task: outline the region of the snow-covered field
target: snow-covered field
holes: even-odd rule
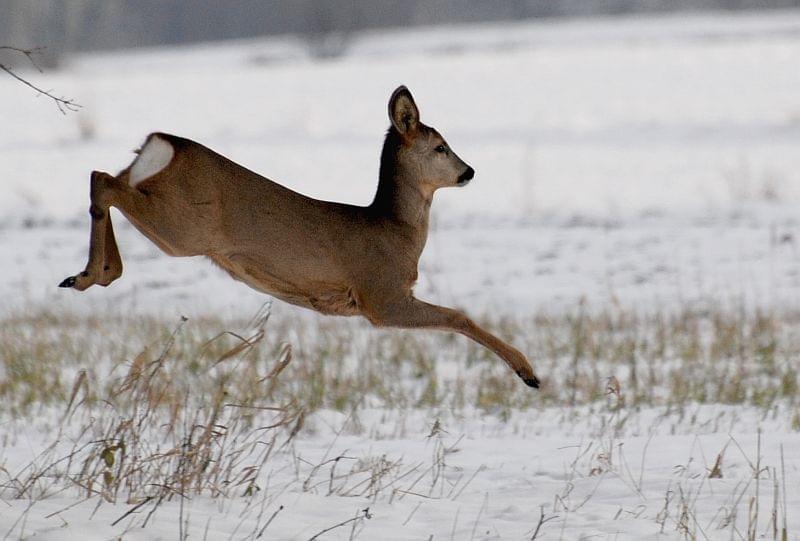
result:
[[[8,77],[0,79],[0,190],[0,256],[6,276],[0,283],[0,318],[45,311],[72,316],[154,317],[171,329],[179,316],[247,319],[265,300],[201,259],[170,259],[114,215],[126,274],[111,286],[80,293],[56,289],[57,282],[83,268],[88,246],[88,177],[92,169],[118,171],[149,131],[167,131],[193,138],[262,174],[315,197],[366,205],[375,187],[388,95],[404,83],[415,95],[423,121],[438,128],[478,175],[467,188],[440,191],[433,205],[433,227],[421,264],[418,296],[498,321],[568,313],[678,314],[682,311],[790,314],[800,299],[800,12],[779,12],[766,15],[714,15],[539,23],[368,34],[353,37],[342,58],[312,59],[304,42],[287,39],[77,57],[54,74],[26,74],[45,88],[76,99],[84,109],[62,117],[53,105]],[[768,406],[696,404],[613,405],[613,394],[587,406],[531,405],[499,413],[474,406],[384,407],[367,404],[344,414],[325,407],[310,413],[303,429],[261,467],[257,494],[150,501],[115,523],[139,502],[111,504],[74,486],[43,499],[9,485],[54,437],[60,415],[47,408],[0,411],[0,536],[43,539],[173,538],[239,539],[262,538],[303,540],[353,517],[321,539],[636,539],[659,538],[737,539],[755,535],[770,538],[786,524],[789,539],[800,538],[800,453],[796,397],[790,393]],[[276,303],[272,321],[293,318],[313,326],[321,317]],[[472,385],[477,371],[452,363],[452,350],[430,353]],[[70,364],[67,387],[83,363],[98,362],[98,377],[108,376],[112,362],[89,355]],[[88,348],[125,341],[125,336],[97,333]],[[9,347],[0,348],[0,376],[10,380]],[[66,428],[59,445],[79,440],[80,423]],[[780,368],[796,374],[798,358],[778,355]],[[793,322],[780,330],[791,342],[798,333]],[[721,478],[709,475],[722,452]],[[511,334],[510,340],[522,347],[527,338]],[[347,332],[371,333],[357,324]]]

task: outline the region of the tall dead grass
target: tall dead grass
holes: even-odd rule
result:
[[[279,451],[293,453],[298,485],[304,491],[374,500],[412,497],[455,501],[474,478],[448,464],[460,442],[445,444],[437,421],[430,433],[432,461],[409,463],[383,456],[326,456],[309,462],[294,449],[293,440],[310,413],[323,408],[346,412],[349,420],[341,427],[357,428],[359,411],[375,407],[390,411],[419,408],[456,414],[477,408],[502,418],[529,407],[598,405],[605,412],[604,433],[592,458],[588,478],[616,471],[637,493],[643,489],[614,443],[618,427],[625,422],[628,409],[642,405],[665,406],[667,411],[696,403],[748,404],[769,411],[778,404],[798,412],[798,314],[686,310],[674,314],[590,313],[580,308],[571,313],[485,323],[530,354],[546,383],[538,394],[524,387],[497,358],[461,337],[448,334],[375,330],[356,320],[290,317],[271,318],[269,305],[248,322],[208,319],[165,322],[149,318],[97,318],[47,312],[9,317],[0,322],[0,415],[11,424],[37,418],[49,419],[53,443],[18,471],[0,470],[0,497],[37,500],[63,493],[102,503],[125,503],[130,506],[116,521],[144,527],[164,502],[181,501],[198,494],[218,498],[255,498],[261,491],[271,457]],[[668,492],[660,522],[693,539],[712,526],[725,530],[736,517],[701,526],[692,516],[694,501]],[[770,523],[774,533],[787,527],[779,519],[781,485],[773,467],[774,493]],[[370,516],[367,509],[329,528],[360,528]],[[279,511],[262,502],[261,533]],[[753,500],[748,525],[759,525],[759,499]],[[721,453],[706,477],[714,480],[724,469]],[[581,505],[553,508],[553,513],[567,515]],[[537,532],[553,515],[542,512]],[[763,469],[756,466],[756,485]]]
[[[251,321],[224,321],[212,318],[183,322],[173,336],[176,324],[148,318],[100,318],[48,313],[9,317],[0,322],[0,395],[6,415],[19,416],[49,408],[61,408],[72,400],[73,382],[84,373],[80,401],[91,405],[120,394],[120,381],[127,381],[131,391],[142,370],[157,370],[164,380],[151,380],[150,399],[175,413],[222,394],[245,411],[264,403],[287,405],[308,412],[323,408],[347,412],[364,407],[445,409],[457,411],[474,407],[503,415],[513,410],[547,406],[578,406],[604,402],[610,377],[624,388],[624,405],[680,407],[689,403],[747,404],[768,409],[779,403],[798,409],[798,367],[795,361],[800,355],[800,315],[795,313],[752,313],[689,309],[674,313],[639,314],[625,311],[591,314],[579,307],[572,313],[487,322],[487,326],[528,352],[544,384],[539,393],[526,389],[493,354],[458,335],[433,332],[378,330],[359,320],[259,314],[260,329]],[[282,377],[265,377],[277,369]]]

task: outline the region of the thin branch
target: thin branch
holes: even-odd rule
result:
[[[41,68],[35,60],[35,55],[39,55],[44,53],[45,49],[44,47],[38,47],[31,49],[23,49],[11,46],[0,46],[0,50],[8,50],[19,53],[25,55],[28,60],[36,69],[40,73],[44,73],[43,69]]]
[[[13,78],[37,92],[37,95],[43,95],[53,100],[61,113],[65,115],[68,111],[77,112],[82,106],[70,98],[54,95],[51,90],[46,90],[32,83],[23,77],[19,75],[8,66],[4,64],[0,63],[0,70],[4,71]],[[38,72],[43,73],[42,69],[35,60],[35,55],[43,53],[44,49],[40,47],[32,49],[23,49],[10,46],[0,46],[0,50],[7,50],[19,53],[25,56]]]
[[[540,505],[540,516],[538,522],[531,538],[529,538],[533,541],[537,538],[543,525],[550,521],[558,518],[558,515],[546,516],[544,509],[544,505]]]
[[[124,519],[126,517],[132,514],[155,498],[154,496],[148,496],[143,500],[127,511],[121,516],[113,522],[112,521],[111,526],[114,526]]]
[[[283,510],[285,506],[281,505],[280,505],[278,509],[276,510],[259,531],[258,536],[257,534],[256,539],[258,539],[262,537],[264,533],[267,528],[275,518],[279,512]]]
[[[309,539],[308,541],[313,541],[317,539],[324,534],[332,530],[353,522],[360,521],[366,519],[371,519],[373,515],[369,512],[369,508],[365,508],[357,513],[355,517],[349,519],[341,522],[333,526],[327,528],[321,531]]]

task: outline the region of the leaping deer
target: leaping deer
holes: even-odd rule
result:
[[[83,290],[95,284],[107,286],[122,275],[122,265],[108,209],[115,206],[140,232],[171,256],[207,256],[232,276],[259,291],[299,306],[334,315],[361,315],[377,326],[438,329],[459,332],[498,354],[527,385],[538,388],[539,382],[524,354],[482,328],[459,311],[416,300],[412,290],[418,275],[418,262],[427,239],[430,204],[437,188],[467,185],[475,171],[460,159],[436,130],[420,122],[419,112],[411,93],[403,85],[394,91],[387,106],[391,123],[382,149],[378,188],[373,202],[365,207],[329,202],[306,197],[248,170],[196,142],[164,133],[150,133],[131,165],[115,176],[97,170],[91,174],[90,193],[91,232],[88,263],[84,271],[63,281],[59,286]]]

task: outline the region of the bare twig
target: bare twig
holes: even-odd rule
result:
[[[461,487],[452,499],[452,501],[456,501],[458,498],[466,488],[474,479],[477,475],[486,469],[485,463],[481,465],[472,475]]]
[[[450,540],[453,541],[455,538],[455,532],[457,527],[459,515],[460,513],[460,507],[459,507],[456,512],[453,523],[451,531]]]
[[[781,539],[788,539],[787,517],[786,502],[786,486],[785,469],[784,454],[783,443],[780,447],[781,475],[782,495],[782,526]]]
[[[153,496],[149,496],[137,504],[127,511],[112,523],[111,522],[111,526],[114,526],[128,516],[134,513],[155,498]]]
[[[352,522],[359,521],[366,519],[371,519],[373,515],[369,512],[369,508],[364,508],[366,509],[359,510],[355,517],[353,517],[335,525],[327,528],[321,531],[309,539],[308,541],[313,541],[317,539],[324,534],[330,531],[348,524]]]
[[[484,499],[480,509],[476,518],[471,532],[470,541],[474,539],[478,524],[482,515],[484,511],[488,505],[488,492],[484,494]]]
[[[65,115],[68,111],[77,112],[82,106],[70,98],[53,94],[51,90],[46,90],[32,83],[23,77],[19,75],[7,65],[0,63],[0,70],[4,71],[13,78],[37,92],[37,95],[43,95],[53,100],[61,113]],[[16,52],[24,55],[33,66],[41,73],[44,72],[35,60],[35,55],[40,54],[44,51],[44,48],[39,47],[31,49],[24,49],[11,46],[0,46],[0,50],[7,50]]]
[[[535,540],[539,534],[542,526],[548,522],[557,518],[558,518],[558,515],[546,516],[544,509],[544,505],[540,505],[540,516],[538,522],[534,531],[530,539]]]
[[[22,522],[19,537],[20,539],[24,537],[24,531],[29,512],[32,508],[38,501],[32,498],[29,503],[23,512],[16,520],[12,525],[5,535],[3,541],[7,540],[19,523]]]
[[[42,54],[46,49],[42,47],[38,47],[31,49],[24,49],[11,46],[0,46],[0,50],[8,50],[22,54],[23,54],[39,73],[43,73],[42,68],[36,63],[35,59],[35,55]]]
[[[406,526],[416,512],[422,504],[423,502],[421,501],[417,503],[417,504],[411,512],[403,523],[404,524],[401,525]]]
[[[281,505],[278,508],[271,516],[264,525],[259,531],[258,535],[256,537],[257,539],[262,537],[267,528],[275,518],[279,512],[283,510],[285,506]]]

